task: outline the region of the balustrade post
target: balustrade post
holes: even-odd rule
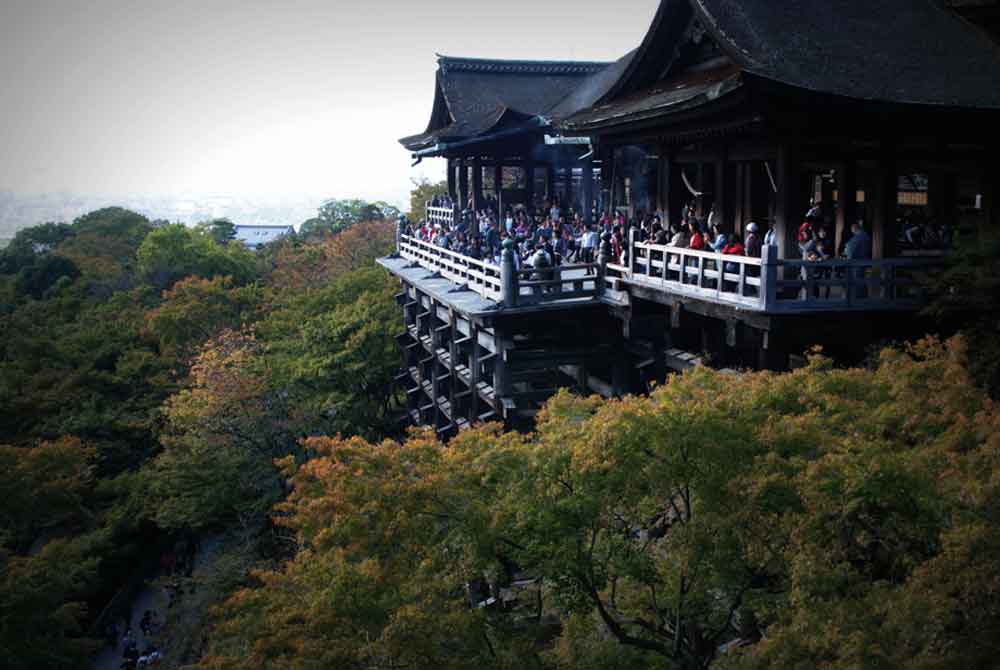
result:
[[[779,256],[779,247],[775,245],[764,245],[762,248],[760,282],[759,293],[763,308],[767,311],[776,306]]]
[[[503,249],[501,255],[500,276],[501,274],[501,296],[502,302],[505,307],[516,307],[518,303],[519,291],[519,279],[515,266],[513,246],[513,240],[507,239],[502,243]]]
[[[601,235],[602,241],[599,248],[598,261],[596,272],[596,293],[598,297],[604,295],[605,291],[605,280],[607,272],[607,266],[610,261],[612,255],[611,234],[606,232]]]
[[[630,276],[632,274],[636,265],[636,261],[635,257],[636,253],[636,243],[639,231],[635,226],[629,227],[628,238],[628,248],[627,252],[628,256],[628,264],[627,264]],[[647,263],[649,262],[647,258]]]

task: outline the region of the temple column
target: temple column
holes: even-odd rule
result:
[[[872,236],[872,256],[877,259],[884,258],[891,258],[895,253],[895,217],[898,201],[898,180],[893,146],[887,144],[883,149],[875,173],[875,185],[876,191],[873,205],[871,238]]]
[[[468,168],[466,159],[458,159],[459,181],[459,208],[464,211],[468,206],[469,198]]]
[[[502,189],[503,167],[502,163],[498,161],[494,167],[494,194],[497,204],[497,211],[498,223],[499,223],[503,215]]]
[[[582,216],[586,225],[591,225],[593,221],[593,169],[592,160],[589,158],[583,161],[581,188],[582,186]]]
[[[602,215],[609,215],[612,209],[613,193],[613,155],[612,151],[606,149],[602,149],[601,183]]]
[[[449,199],[450,197],[453,202],[456,200],[456,161],[449,158],[447,161],[447,186]]]
[[[843,162],[837,166],[837,180],[838,200],[836,218],[835,243],[835,250],[838,255],[843,244],[849,239],[851,226],[856,220],[857,165],[855,161],[851,159]]]
[[[686,190],[681,177],[681,169],[675,158],[674,154],[670,152],[665,163],[667,173],[665,180],[667,190],[666,197],[667,208],[666,217],[666,222],[673,226],[679,225],[681,220],[681,213],[684,205]]]
[[[530,159],[524,159],[523,164],[523,168],[525,175],[525,204],[526,210],[529,216],[533,216],[534,210],[534,190],[535,182],[534,165]]]
[[[696,167],[696,183],[695,187],[698,191],[703,193],[707,190],[707,186],[705,176],[705,164],[703,158],[699,157]],[[707,216],[705,209],[705,200],[704,196],[699,196],[696,200],[695,204],[696,208],[696,214],[699,218],[703,218]]]
[[[736,229],[744,229],[750,218],[746,212],[745,202],[746,198],[745,194],[746,190],[745,175],[747,164],[741,161],[734,164],[734,172],[733,205],[732,210],[733,224]]]
[[[796,236],[798,221],[802,215],[798,180],[799,176],[798,147],[786,140],[779,144],[776,174],[777,188],[774,217],[775,239],[779,248],[779,258],[799,258]]]
[[[546,198],[551,204],[555,198],[555,169],[551,163],[546,166]]]
[[[719,151],[719,155],[715,162],[715,183],[714,206],[717,218],[727,227],[731,227],[742,235],[745,230],[740,224],[733,221],[729,186],[727,148],[723,145]]]
[[[472,185],[473,193],[473,209],[477,212],[481,210],[483,205],[482,170],[481,160],[477,157],[472,159],[473,175],[473,181]]]

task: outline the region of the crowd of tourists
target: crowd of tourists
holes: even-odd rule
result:
[[[685,205],[677,222],[666,222],[660,212],[640,212],[629,222],[623,213],[605,214],[595,224],[587,225],[579,211],[564,211],[557,199],[549,202],[532,216],[521,206],[507,208],[501,217],[490,204],[480,211],[464,210],[456,225],[425,220],[415,224],[402,219],[403,234],[460,254],[499,264],[505,241],[510,240],[516,268],[541,268],[597,262],[603,240],[608,242],[611,262],[628,264],[628,233],[634,229],[637,242],[730,255],[760,258],[764,245],[777,245],[775,230],[754,222],[747,223],[744,231],[727,231],[714,208],[705,216],[700,216],[694,201]],[[803,260],[821,262],[836,258],[863,259],[871,258],[871,238],[859,221],[852,226],[851,234],[839,251],[835,248],[830,229],[823,217],[821,203],[812,203],[797,231],[798,249]],[[430,201],[431,206],[450,207],[453,203],[446,195]],[[477,220],[477,228],[471,225],[474,216]]]

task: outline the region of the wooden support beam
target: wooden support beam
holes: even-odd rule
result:
[[[780,258],[799,258],[796,235],[799,220],[803,214],[799,184],[798,146],[791,140],[785,140],[779,145],[776,176],[778,191],[776,195],[776,205],[774,219],[776,240]]]
[[[523,168],[525,175],[525,206],[530,217],[534,215],[534,202],[535,194],[534,190],[535,184],[535,167],[533,162],[526,157],[523,162]]]
[[[479,158],[472,158],[473,181],[472,179],[473,201],[473,209],[477,212],[483,208],[483,193],[482,166]]]
[[[700,192],[704,192],[708,191],[705,173],[705,163],[703,159],[699,158],[695,168],[696,181],[695,188]],[[695,203],[696,213],[698,217],[702,218],[707,217],[706,205],[704,197],[697,197]]]
[[[455,336],[457,332],[457,316],[454,309],[450,309],[450,321],[448,325],[450,333],[448,345],[449,353],[449,362],[452,371],[459,364],[460,358],[460,350]],[[452,410],[453,419],[458,411],[458,399],[457,394],[459,390],[459,382],[458,375],[450,375],[449,394]]]
[[[456,175],[457,167],[455,159],[447,159],[447,185],[449,197],[454,201],[457,199],[456,186]]]
[[[742,162],[738,162],[733,165],[734,177],[732,214],[734,227],[739,230],[744,230],[750,219],[746,211],[745,202],[745,172],[747,168],[746,164]]]
[[[480,347],[478,343],[479,337],[479,328],[473,323],[469,323],[469,336],[472,341],[469,354],[468,365],[470,373],[470,388],[473,392],[472,397],[469,403],[469,410],[468,417],[470,422],[477,420],[479,409],[479,397],[476,391],[481,379],[481,365],[479,355]]]
[[[503,204],[502,199],[503,168],[502,163],[498,162],[494,167],[494,196],[496,200],[498,221],[502,221]]]
[[[851,227],[856,220],[857,163],[853,160],[848,160],[839,164],[837,168],[837,184],[838,196],[835,237],[835,250],[838,255],[843,244],[849,239]]]
[[[687,191],[683,183],[680,167],[672,150],[665,161],[666,170],[665,183],[667,188],[666,199],[667,204],[666,221],[671,225],[676,226],[680,224],[681,218],[681,212],[687,199]]]
[[[583,172],[581,185],[582,189],[582,216],[584,221],[589,227],[593,222],[593,165],[591,159],[583,160],[582,167]]]
[[[895,253],[895,220],[897,208],[898,188],[898,180],[893,143],[885,142],[875,172],[875,190],[872,206],[871,236],[872,240],[872,256],[877,259],[894,257]]]
[[[511,389],[509,373],[505,359],[506,351],[512,348],[512,343],[510,339],[505,337],[500,333],[495,333],[495,345],[497,353],[494,360],[492,385],[494,390],[496,401],[494,407],[498,414],[502,416],[506,416],[501,403],[502,398],[509,397]]]
[[[719,150],[719,154],[715,161],[714,168],[715,186],[714,184],[713,205],[717,216],[726,225],[732,225],[733,219],[732,193],[730,187],[729,165],[726,147],[723,145]],[[736,222],[735,229],[737,233],[744,234],[744,227]]]
[[[588,389],[595,392],[605,398],[609,398],[613,397],[614,393],[612,386],[599,378],[588,374],[578,366],[570,365],[564,365],[559,368],[564,374],[577,379],[586,378],[585,384]]]
[[[601,215],[609,215],[613,206],[613,152],[610,148],[602,146],[600,150],[601,160],[601,172],[600,195],[602,205],[601,210]]]
[[[458,159],[459,179],[459,204],[460,210],[464,210],[468,207],[470,195],[469,190],[469,171],[466,159]]]

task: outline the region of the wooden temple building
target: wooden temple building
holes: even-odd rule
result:
[[[480,211],[489,203],[497,210],[511,205],[523,207],[530,212],[556,197],[569,201],[588,202],[593,198],[593,166],[590,160],[580,161],[580,156],[589,152],[586,139],[559,137],[553,128],[565,99],[577,91],[585,80],[608,69],[609,63],[493,60],[439,56],[435,81],[434,102],[426,131],[400,140],[417,162],[430,157],[446,158],[448,187],[453,206],[430,212],[431,216],[448,220],[465,210]],[[575,112],[593,100],[588,99],[566,109]],[[472,216],[470,222],[474,230],[478,222]]]
[[[656,212],[673,222],[687,203],[740,235],[751,221],[775,236],[759,258],[659,246],[629,236],[627,265],[612,258],[606,241],[596,264],[565,267],[544,282],[516,269],[508,249],[499,265],[471,259],[401,235],[396,254],[379,262],[401,280],[405,330],[399,338],[405,361],[400,379],[410,396],[411,419],[449,433],[479,420],[502,419],[513,427],[527,427],[541,403],[562,386],[610,396],[643,391],[670,372],[701,364],[732,368],[786,369],[815,344],[848,361],[882,339],[920,333],[917,312],[923,303],[922,279],[938,270],[944,249],[916,243],[909,231],[916,221],[951,231],[1000,225],[1000,47],[994,38],[996,2],[985,0],[973,8],[959,0],[792,0],[663,0],[641,45],[615,63],[563,63],[440,58],[431,121],[424,133],[401,140],[416,160],[434,156],[448,159],[449,190],[457,203],[483,203],[483,175],[492,169],[496,204],[532,207],[555,195],[590,219],[604,212]],[[803,261],[795,234],[808,208],[816,207],[840,250],[857,222],[871,235],[871,259]],[[432,214],[455,222],[461,208]]]

